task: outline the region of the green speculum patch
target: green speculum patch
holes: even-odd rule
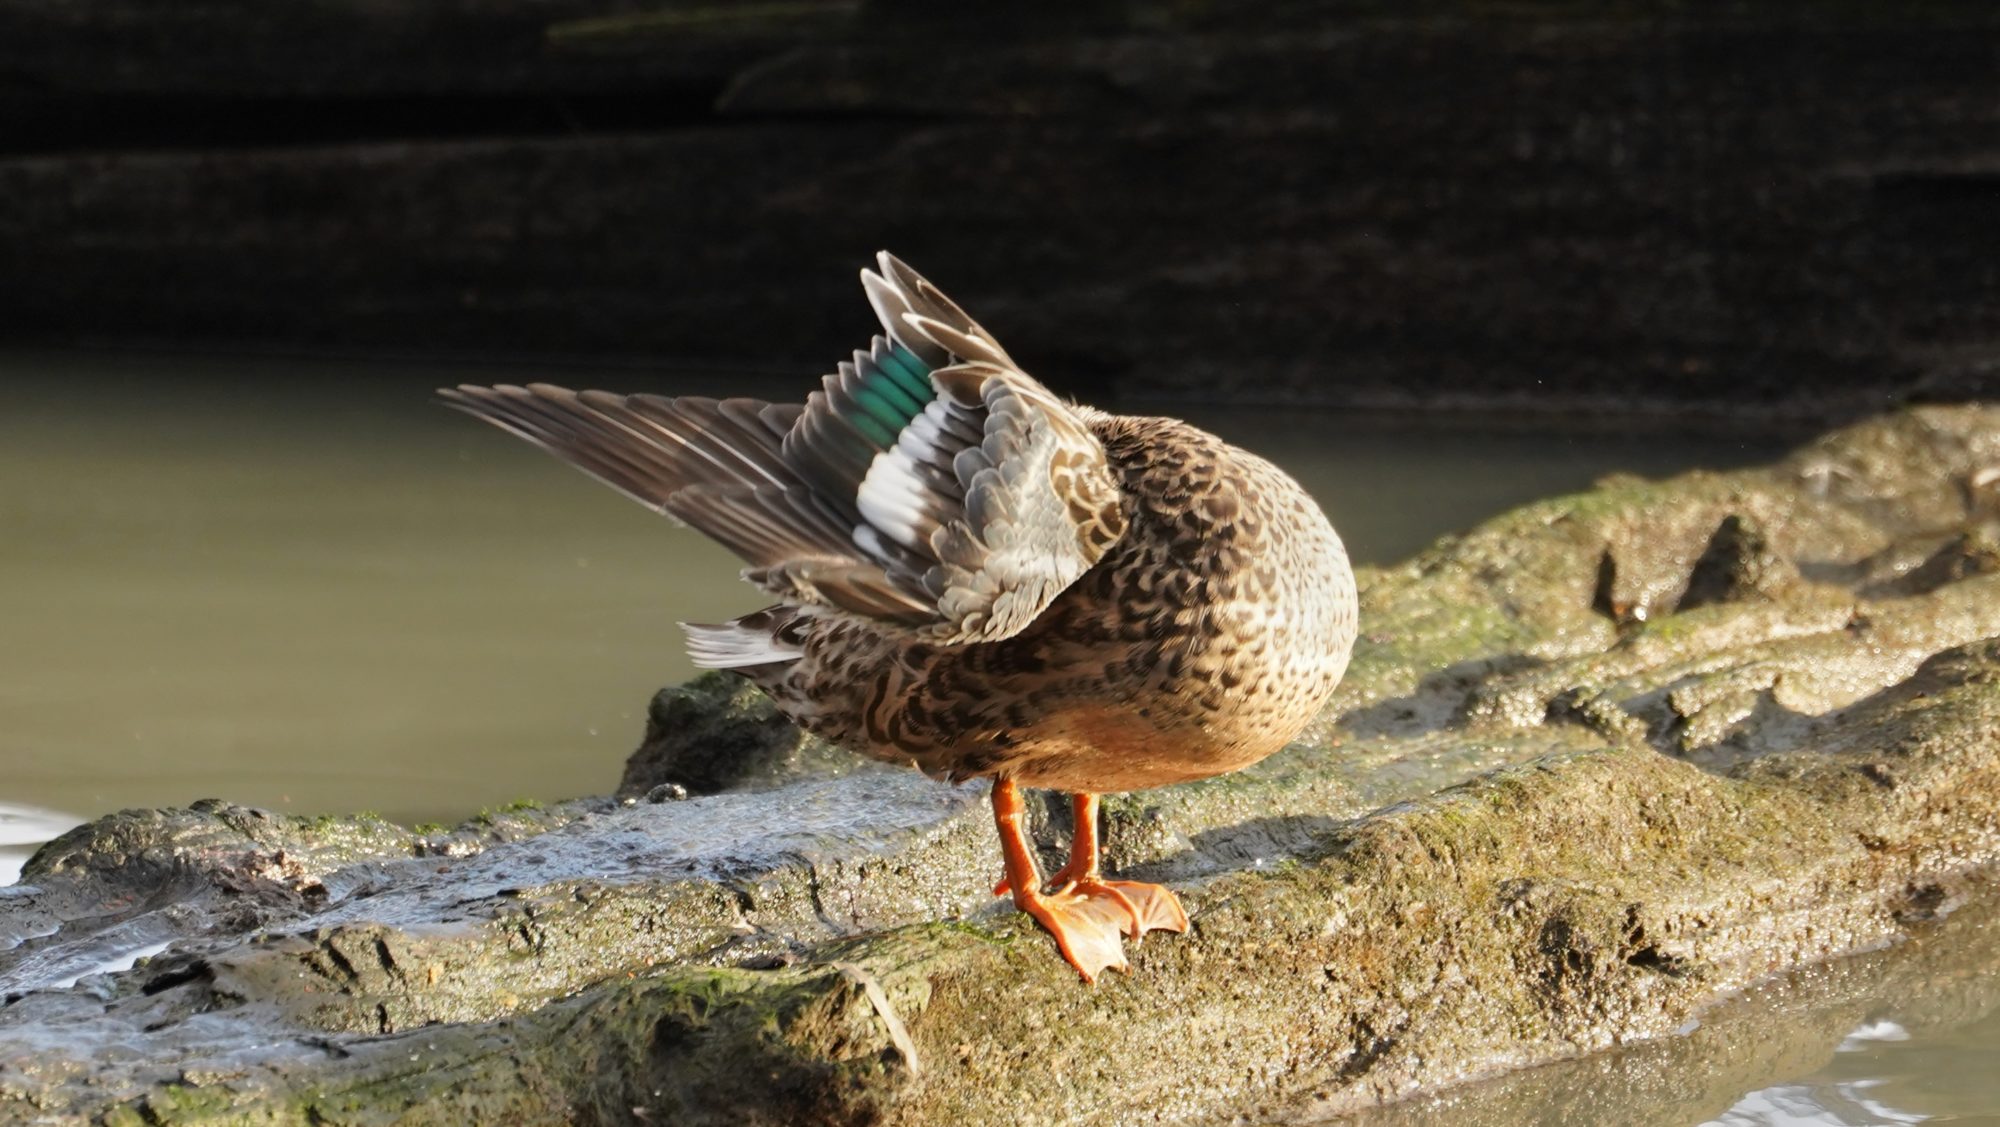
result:
[[[875,357],[875,368],[862,377],[852,396],[863,412],[849,420],[869,439],[885,447],[894,446],[900,432],[920,415],[927,404],[935,398],[936,392],[928,377],[929,368],[910,351],[898,344]]]

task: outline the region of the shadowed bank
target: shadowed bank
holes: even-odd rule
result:
[[[647,6],[481,0],[438,12],[335,2],[304,15],[238,1],[186,11],[96,0],[9,6],[0,21],[0,240],[9,262],[8,337],[45,342],[199,342],[489,354],[664,356],[712,362],[818,366],[849,349],[849,266],[884,245],[925,266],[1057,391],[1115,408],[1118,393],[1263,403],[1672,407],[1853,417],[1895,400],[1991,392],[2000,328],[2000,236],[1994,11],[1983,3],[1684,5],[1308,2],[1246,7],[1148,3],[1039,4],[1007,21],[897,0]]]

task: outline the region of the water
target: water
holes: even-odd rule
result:
[[[179,804],[210,796],[300,813],[370,809],[398,821],[449,820],[521,798],[551,799],[610,790],[642,732],[645,704],[655,688],[690,677],[677,620],[711,620],[762,606],[730,555],[504,434],[430,402],[440,383],[547,380],[631,390],[799,395],[812,379],[654,374],[629,370],[470,369],[247,358],[184,358],[0,353],[0,594],[0,800],[91,816],[125,806]],[[1190,417],[1287,465],[1322,499],[1359,560],[1387,562],[1515,502],[1581,487],[1612,469],[1650,473],[1763,459],[1784,444],[1771,436],[1697,439],[1671,434],[1423,426],[1313,413],[1203,410]]]
[[[0,887],[17,881],[23,864],[38,845],[51,839],[75,825],[79,819],[62,813],[0,801]]]
[[[606,792],[639,738],[650,693],[689,674],[675,621],[721,617],[762,605],[726,552],[655,517],[519,442],[428,402],[440,383],[547,380],[628,390],[797,396],[802,382],[764,375],[420,366],[261,358],[0,353],[0,761],[0,885],[32,846],[76,820],[125,806],[182,804],[207,795],[299,813],[372,809],[402,823],[452,819],[520,798]],[[1688,1037],[1460,1091],[1406,1121],[1814,1124],[2000,1119],[2000,1024],[1992,942],[1914,986],[1894,976],[1922,960],[1899,950],[1781,981],[1719,1011]],[[1599,429],[1209,408],[1176,412],[1275,459],[1315,492],[1360,561],[1384,563],[1517,502],[1576,489],[1617,470],[1651,475],[1764,461],[1789,445],[1784,435],[1697,436],[1631,420]],[[1696,1100],[1660,1103],[1643,1082],[1649,1070],[1707,1079]],[[1565,1091],[1605,1092],[1568,1117]],[[1764,1019],[1796,1010],[1811,1016],[1783,1029]],[[1816,986],[1817,974],[1851,984],[1846,993]]]

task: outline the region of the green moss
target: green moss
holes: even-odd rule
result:
[[[169,1084],[154,1089],[135,1101],[113,1108],[105,1114],[102,1121],[108,1127],[169,1127],[173,1125],[211,1122],[232,1117],[235,1102],[227,1091],[214,1088]]]

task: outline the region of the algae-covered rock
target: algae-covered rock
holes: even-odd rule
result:
[[[743,678],[724,672],[709,672],[688,683],[659,690],[650,703],[642,746],[628,760],[617,793],[622,797],[652,796],[653,800],[736,789],[765,788],[805,777],[843,775],[872,766],[869,762],[815,740],[783,717],[769,699]]]
[[[991,898],[998,862],[979,786],[947,787],[906,771],[840,771],[723,680],[663,693],[625,797],[492,815],[451,832],[416,836],[372,820],[292,820],[221,806],[115,815],[50,844],[0,902],[0,1119],[84,1117],[162,1123],[252,1118],[282,1122],[1000,1122],[1309,1117],[1372,1107],[1510,1070],[1673,1036],[1720,999],[1782,972],[1939,926],[2000,852],[2000,573],[1988,565],[2000,408],[1910,410],[1831,435],[1769,468],[1651,482],[1624,479],[1513,511],[1363,581],[1363,637],[1347,682],[1302,742],[1245,773],[1107,800],[1104,831],[1114,868],[1177,886],[1193,917],[1187,936],[1154,936],[1133,950],[1134,973],[1084,987],[1035,928]],[[1637,1071],[1634,1104],[1676,1110],[1714,1099],[1646,1081]],[[1055,801],[1033,810],[1037,838],[1054,858],[1070,828]],[[1688,1043],[1698,1060],[1741,1044],[1719,1034]]]

